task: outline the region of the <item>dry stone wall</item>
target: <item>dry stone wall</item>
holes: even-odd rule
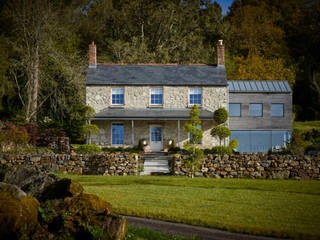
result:
[[[320,180],[320,176],[319,172],[320,166],[320,156],[310,156],[274,155],[260,154],[246,155],[242,154],[236,155],[227,155],[221,156],[208,154],[201,165],[199,171],[195,173],[195,176],[202,177],[227,178],[251,178],[274,179],[281,179],[312,180]],[[185,156],[178,154],[174,155],[170,164],[173,175],[182,176],[189,176],[188,170],[183,165],[183,159],[187,158]]]
[[[116,153],[109,153],[94,155],[85,155],[72,153],[70,154],[56,154],[52,153],[36,154],[23,154],[19,155],[11,154],[6,154],[0,155],[0,163],[15,166],[19,165],[32,168],[36,170],[43,171],[54,172],[59,171],[67,173],[80,174],[90,174],[112,176],[138,175],[138,165],[139,161],[142,157],[142,155],[131,153],[122,153],[118,152]]]

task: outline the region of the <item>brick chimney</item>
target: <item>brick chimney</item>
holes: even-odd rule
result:
[[[219,42],[217,46],[217,65],[220,66],[225,66],[225,62],[224,57],[225,59],[225,53],[224,49],[223,40],[219,40]]]
[[[96,68],[97,61],[96,52],[96,44],[95,46],[94,41],[92,41],[92,42],[89,46],[89,68]]]

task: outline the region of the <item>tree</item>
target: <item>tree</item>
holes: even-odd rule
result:
[[[211,136],[215,137],[217,136],[219,138],[220,142],[220,147],[221,145],[222,140],[223,140],[231,135],[231,132],[229,128],[224,126],[217,126],[211,129]]]
[[[213,115],[213,118],[218,125],[219,125],[226,122],[228,119],[228,115],[229,117],[228,111],[224,108],[220,108],[216,110],[215,111]]]
[[[289,81],[290,85],[294,87],[295,77],[295,73],[292,66],[287,67],[284,60],[280,58],[267,59],[260,55],[255,53],[249,53],[248,57],[234,57],[234,60],[237,66],[234,72],[231,73],[228,77],[229,79],[238,80],[285,80]]]
[[[190,137],[190,140],[184,144],[184,149],[186,149],[189,153],[189,154],[183,162],[184,166],[188,168],[192,178],[194,177],[194,173],[198,170],[200,163],[203,159],[204,154],[202,149],[198,148],[195,144],[197,144],[201,143],[202,137],[203,134],[201,129],[197,126],[201,125],[201,121],[199,119],[200,113],[197,105],[194,105],[191,110],[190,113],[190,120],[189,122],[185,124],[185,129],[188,133]]]

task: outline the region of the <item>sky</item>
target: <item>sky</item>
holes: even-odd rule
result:
[[[217,2],[218,2],[221,7],[222,7],[222,12],[224,16],[227,12],[230,5],[232,4],[233,0],[213,0]]]

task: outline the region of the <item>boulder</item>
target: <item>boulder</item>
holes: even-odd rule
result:
[[[83,188],[81,184],[74,180],[73,180],[65,178],[58,180],[51,184],[46,186],[39,197],[40,202],[44,202],[48,200],[60,199],[64,199],[68,197],[75,197],[82,193],[83,192]]]
[[[22,189],[23,191],[32,196],[38,199],[45,186],[54,182],[58,180],[59,178],[55,175],[37,171],[35,169],[22,167],[18,166],[19,167],[14,167],[9,171],[7,173],[5,177],[4,182],[15,185]]]
[[[5,183],[0,183],[0,239],[28,239],[29,235],[35,230],[38,224],[38,212],[39,202],[34,198],[30,196],[27,196],[27,194],[17,187],[17,186]]]

